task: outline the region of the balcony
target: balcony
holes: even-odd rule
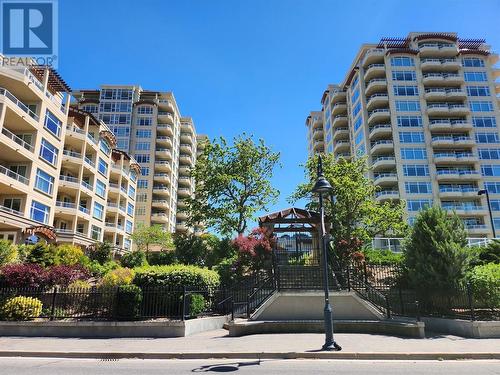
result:
[[[484,224],[473,224],[471,225],[465,225],[466,230],[467,230],[469,235],[486,235],[490,233],[490,229]]]
[[[372,142],[371,143],[371,150],[372,154],[376,154],[382,152],[384,152],[393,151],[394,147],[393,141],[384,139],[385,140],[379,140]]]
[[[433,58],[425,58],[421,60],[421,68],[423,71],[430,70],[451,71],[455,71],[461,67],[461,63],[458,59],[454,58],[437,59]]]
[[[88,168],[93,169],[95,168],[95,164],[89,157],[85,156],[84,159],[84,166]]]
[[[467,136],[462,136],[445,135],[441,136],[433,136],[431,140],[432,147],[460,147],[471,146],[475,143],[473,139]]]
[[[30,153],[26,153],[26,157],[33,158],[34,149],[33,145],[25,141],[13,133],[5,127],[3,127],[1,133],[8,139],[1,141],[9,146],[14,150],[18,152],[25,153],[23,152],[27,151]]]
[[[377,201],[382,201],[395,200],[399,199],[399,191],[397,190],[380,190],[382,191],[378,191],[375,193],[375,197]]]
[[[471,130],[473,127],[471,123],[465,120],[457,120],[447,118],[449,119],[431,119],[429,122],[429,127],[431,131],[455,130],[463,130],[461,131]]]
[[[160,199],[156,199],[152,200],[152,207],[158,208],[162,208],[167,209],[169,208],[169,202],[168,200]]]
[[[320,129],[314,129],[313,132],[313,139],[315,140],[319,140],[323,139],[324,134],[322,128],[318,128]]]
[[[185,152],[189,154],[192,154],[193,152],[193,146],[191,144],[187,143],[181,143],[180,146],[180,150],[181,152]]]
[[[153,193],[160,195],[166,196],[170,196],[170,190],[169,186],[165,185],[154,185],[153,188]]]
[[[474,163],[478,161],[478,156],[470,152],[434,152],[434,161],[436,164],[459,163],[463,164],[468,163]]]
[[[29,179],[15,172],[14,172],[2,165],[0,165],[0,174],[4,175],[8,177],[13,180],[17,181],[23,184],[24,185],[29,185]],[[7,182],[5,180],[1,182]],[[10,181],[9,184],[11,184]]]
[[[165,171],[170,172],[171,170],[171,165],[169,161],[163,160],[156,160],[155,163],[155,169],[159,171]]]
[[[172,155],[170,150],[166,148],[156,148],[155,153],[155,154],[157,157],[161,157],[169,159],[171,159]]]
[[[338,91],[330,92],[331,100],[331,104],[333,104],[340,101],[345,101],[346,97],[346,92],[344,91],[336,90]]]
[[[441,103],[437,104],[428,104],[427,107],[427,112],[429,116],[436,115],[448,115],[450,114],[449,105],[445,103]]]
[[[348,160],[351,157],[350,152],[337,152],[339,153],[334,153],[335,157],[335,160],[344,159]]]
[[[88,191],[93,192],[93,188],[92,184],[91,184],[88,182],[82,180],[81,182],[81,186],[88,190]]]
[[[176,226],[176,231],[183,232],[188,230],[188,228],[185,221],[177,221]]]
[[[192,165],[194,161],[191,155],[181,153],[179,156],[179,162],[181,162],[185,164]]]
[[[164,183],[168,183],[170,182],[170,178],[169,174],[165,173],[155,173],[153,177],[154,181],[162,182]]]
[[[390,168],[396,166],[396,160],[394,156],[379,156],[381,157],[376,157],[372,159],[372,168],[375,172],[377,170]]]
[[[172,125],[164,124],[158,124],[156,128],[157,130],[157,134],[165,134],[171,136],[173,136],[173,129]]]
[[[392,136],[392,128],[391,124],[377,124],[377,125],[370,127],[370,131],[369,136],[370,140],[372,140],[381,137],[388,137]]]
[[[66,137],[68,137],[76,139],[83,141],[86,139],[85,131],[82,129],[76,126],[66,126]]]
[[[332,127],[334,128],[342,126],[347,125],[348,121],[348,120],[347,116],[340,115],[333,117]]]
[[[109,186],[109,191],[110,193],[114,193],[119,194],[120,192],[120,185],[117,183],[111,183],[110,181]]]
[[[452,104],[450,105],[449,106],[449,110],[452,115],[465,115],[469,114],[470,110],[468,106],[461,104]]]
[[[481,179],[480,173],[474,170],[447,169],[438,169],[436,172],[438,181],[464,181],[462,180],[475,181]]]
[[[350,150],[350,141],[348,140],[339,140],[333,143],[334,151],[336,152],[340,152]]]
[[[168,223],[169,219],[167,214],[165,213],[152,213],[151,216],[151,221],[155,223]]]
[[[174,125],[174,118],[172,114],[168,112],[162,111],[158,111],[158,123]]]
[[[462,203],[452,203],[448,204],[445,202],[442,203],[442,208],[448,211],[456,212],[458,215],[477,216],[484,216],[486,213],[486,209],[482,206],[474,204]]]
[[[80,165],[82,164],[82,154],[69,150],[64,149],[63,152],[63,159],[61,159],[65,162],[68,162]]]
[[[16,111],[19,111],[18,114],[25,118],[24,115],[28,115],[28,118],[32,119],[38,123],[39,119],[38,115],[34,112],[25,104],[9,91],[7,89],[0,87],[0,96],[7,98],[9,102],[13,103]]]
[[[80,189],[80,186],[79,179],[75,177],[69,176],[60,175],[59,178],[59,188],[64,187],[75,189]]]
[[[476,197],[478,189],[477,187],[472,187],[456,185],[439,185],[439,194],[440,198],[453,198]]]
[[[338,127],[340,128],[336,128],[333,132],[332,139],[335,141],[341,139],[345,139],[349,137],[349,129],[346,127]]]
[[[9,213],[10,214],[11,214],[22,217],[24,216],[24,213],[20,211],[15,210],[5,206],[1,205],[0,206],[0,211]]]
[[[187,143],[192,144],[193,140],[192,134],[184,131],[180,133],[180,138],[182,143],[183,142]]]
[[[382,173],[375,173],[374,176],[374,182],[375,184],[380,186],[397,184],[398,180],[397,175],[397,173],[391,172],[384,172]]]
[[[172,112],[174,111],[174,107],[172,101],[168,99],[159,99],[158,102],[159,108],[165,108],[169,111]],[[158,112],[160,113],[161,111],[159,110]]]
[[[167,146],[167,148],[171,148],[172,146],[172,138],[167,136],[158,136],[157,135],[156,140],[157,145],[163,146]]]
[[[383,93],[377,93],[379,94],[374,94],[369,97],[367,103],[367,110],[370,111],[376,108],[381,107],[386,107],[388,106],[389,98],[387,94]]]
[[[390,121],[390,115],[391,117],[390,110],[387,108],[382,108],[380,109],[376,109],[370,112],[369,111],[368,124],[373,124],[374,122],[389,121]]]
[[[365,91],[365,95],[368,96],[377,91],[387,91],[387,83],[386,79],[384,79],[377,78],[369,81],[366,87]]]
[[[78,207],[78,211],[84,214],[85,215],[89,216],[90,214],[90,210],[84,206],[80,205]]]
[[[458,53],[458,49],[455,44],[441,43],[424,43],[419,45],[419,53],[420,57],[455,57]]]
[[[368,65],[365,70],[364,78],[365,82],[368,81],[373,78],[378,77],[385,77],[385,64],[381,63],[374,63],[369,65]]]
[[[191,194],[191,189],[189,188],[179,188],[177,191],[179,197],[189,197]]]
[[[365,55],[363,58],[362,65],[366,67],[367,66],[374,63],[382,63],[384,60],[385,53],[386,51],[384,49],[380,48],[374,48],[366,51]]]
[[[179,186],[180,185],[187,186],[191,186],[191,185],[193,181],[190,177],[184,176],[180,176],[178,179]]]
[[[345,114],[347,111],[347,103],[345,102],[339,102],[335,104],[334,104],[331,110],[332,117],[333,116],[339,115],[341,114]]]

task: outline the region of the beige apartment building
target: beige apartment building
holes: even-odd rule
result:
[[[99,90],[80,90],[74,93],[79,108],[94,114],[108,125],[117,139],[117,148],[131,154],[140,165],[141,171],[137,184],[137,200],[135,209],[136,225],[162,225],[165,230],[172,232],[183,232],[197,229],[187,227],[185,213],[178,212],[177,207],[183,204],[183,199],[194,194],[194,183],[189,176],[189,169],[196,163],[197,147],[197,135],[193,120],[188,117],[182,117],[173,94],[169,92],[164,92],[143,90],[140,86],[132,86],[102,85]]]
[[[482,39],[461,39],[454,33],[425,33],[413,32],[402,38],[382,38],[379,43],[363,45],[350,66],[342,83],[328,86],[321,99],[322,112],[311,112],[306,121],[308,132],[308,155],[320,152],[333,153],[337,158],[367,155],[371,169],[370,176],[379,188],[376,197],[379,201],[404,199],[407,204],[407,220],[412,223],[418,211],[427,206],[436,204],[456,212],[463,220],[471,237],[491,237],[493,232],[485,196],[477,194],[480,189],[487,189],[490,195],[494,226],[500,231],[500,134],[498,126],[500,119],[498,95],[500,88],[496,80],[500,75],[500,71],[493,66],[499,58]]]
[[[35,240],[33,236],[53,242],[66,242],[86,246],[92,245],[96,242],[108,241],[120,249],[131,249],[130,235],[134,224],[134,211],[136,187],[139,165],[130,156],[116,149],[116,140],[109,128],[90,113],[70,107],[70,89],[55,70],[46,67],[31,66],[0,69],[0,238],[22,243],[28,239]]]

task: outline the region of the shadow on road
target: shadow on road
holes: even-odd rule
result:
[[[233,372],[238,371],[241,367],[252,366],[260,365],[261,361],[257,360],[258,361],[244,362],[227,363],[221,364],[217,364],[202,366],[196,368],[191,371],[193,372]]]

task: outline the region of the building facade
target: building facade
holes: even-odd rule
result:
[[[139,166],[129,155],[114,149],[117,140],[108,127],[89,113],[70,107],[70,89],[55,70],[45,67],[32,66],[15,68],[0,67],[0,238],[19,243],[39,237],[49,241],[71,243],[86,246],[92,245],[96,242],[107,241],[121,249],[131,249],[130,235],[134,224],[134,203]],[[116,176],[117,167],[120,175]]]
[[[137,200],[135,208],[136,224],[148,226],[158,224],[170,232],[178,231],[183,232],[194,230],[186,225],[186,215],[177,210],[178,205],[183,205],[183,199],[194,194],[194,184],[189,175],[189,169],[196,163],[197,147],[197,135],[193,120],[188,117],[182,117],[173,94],[169,92],[163,92],[143,90],[140,86],[118,86],[104,85],[98,90],[80,90],[73,93],[79,108],[92,113],[109,126],[117,140],[117,148],[131,154],[140,165],[141,171],[137,185]]]
[[[418,210],[431,205],[439,205],[446,209],[455,210],[465,223],[470,237],[492,237],[492,232],[485,195],[478,196],[478,190],[487,189],[490,195],[495,229],[500,230],[500,114],[497,96],[500,90],[495,80],[500,76],[500,71],[493,66],[499,59],[481,39],[461,39],[454,33],[411,33],[405,38],[384,38],[377,44],[368,44],[361,47],[341,84],[329,85],[322,98],[322,119],[315,120],[312,112],[306,121],[308,132],[308,151],[310,155],[322,151],[333,154],[337,157],[367,156],[370,169],[370,176],[379,188],[375,199],[382,201],[404,199],[407,203],[407,219],[411,225]]]

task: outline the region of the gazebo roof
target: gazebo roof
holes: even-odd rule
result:
[[[320,220],[320,215],[316,212],[306,210],[299,208],[292,207],[283,210],[268,214],[259,218],[259,226],[263,226],[272,227],[273,231],[278,232],[308,232],[315,231],[316,224],[318,224]]]

